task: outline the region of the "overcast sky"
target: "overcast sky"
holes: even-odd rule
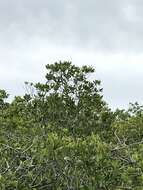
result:
[[[45,74],[45,65],[60,60],[72,61],[75,65],[80,65],[86,64],[94,66],[96,70],[95,78],[102,80],[104,98],[112,108],[127,108],[129,102],[133,102],[137,101],[143,105],[143,18],[143,0],[57,0],[0,0],[0,88],[7,90],[10,94],[15,95],[21,94],[25,91],[24,86],[24,81],[43,81]]]

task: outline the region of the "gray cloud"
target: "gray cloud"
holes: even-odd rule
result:
[[[0,0],[0,88],[4,88],[12,94],[19,94],[24,92],[23,83],[25,80],[32,81],[40,81],[44,80],[44,65],[48,63],[60,60],[70,60],[79,65],[86,64],[91,64],[97,68],[97,75],[102,81],[105,97],[112,107],[118,106],[122,107],[130,102],[137,101],[142,101],[141,93],[141,88],[143,79],[142,75],[143,67],[142,59],[143,43],[143,0],[90,0],[86,1],[82,0],[10,0]]]
[[[82,48],[88,47],[96,50],[115,51],[142,51],[143,47],[142,45],[143,39],[143,2],[140,0],[99,0],[90,0],[86,1],[78,0],[30,0],[18,0],[20,1],[12,0],[13,1],[6,0],[4,1],[0,0],[0,24],[1,32],[0,36],[3,43],[8,45],[23,46],[20,42],[24,41],[26,42],[34,38],[46,39],[48,43],[63,44],[73,46],[77,45]]]

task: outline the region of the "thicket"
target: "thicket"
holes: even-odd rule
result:
[[[131,105],[127,111],[121,110],[112,111],[103,99],[100,81],[92,79],[96,76],[92,67],[86,66],[78,67],[69,62],[60,62],[46,65],[47,72],[45,83],[37,83],[35,84],[26,82],[28,92],[23,96],[16,96],[10,104],[7,100],[8,95],[4,90],[0,90],[0,189],[5,190],[129,190],[143,190],[143,108],[136,103]]]

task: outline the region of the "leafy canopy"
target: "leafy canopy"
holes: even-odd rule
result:
[[[0,90],[0,189],[5,190],[76,190],[143,190],[143,163],[142,159],[143,155],[143,109],[138,103],[131,104],[129,110],[120,110],[112,111],[103,99],[102,92],[99,80],[93,80],[95,71],[92,67],[88,66],[77,67],[70,62],[60,62],[46,65],[47,72],[45,83],[26,83],[27,93],[23,96],[17,96],[11,103],[7,103],[8,94],[4,90]]]

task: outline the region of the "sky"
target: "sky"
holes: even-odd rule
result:
[[[45,65],[57,61],[71,61],[76,65],[89,65],[94,67],[96,71],[94,78],[101,80],[104,98],[111,108],[127,108],[130,102],[138,102],[143,105],[143,96],[142,92],[143,82],[143,0],[55,0],[0,0],[0,89],[5,89],[12,97],[15,95],[22,95],[25,91],[24,81],[36,82],[43,81],[46,74]]]

